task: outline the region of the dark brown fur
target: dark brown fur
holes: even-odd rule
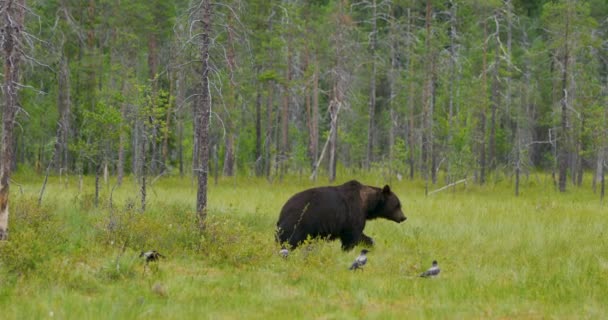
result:
[[[363,185],[356,180],[352,180],[342,185],[313,188],[298,193],[290,198],[283,207],[277,225],[276,240],[282,244],[286,243],[295,248],[308,237],[318,237],[327,238],[331,240],[340,239],[344,250],[351,250],[358,242],[363,242],[369,245],[373,244],[373,240],[363,233],[366,221],[382,217],[399,223],[407,219],[401,210],[401,205],[397,196],[391,191],[389,186],[379,188]]]

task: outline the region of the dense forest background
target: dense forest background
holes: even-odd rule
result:
[[[416,0],[283,0],[229,0],[212,3],[212,26],[209,74],[212,106],[210,134],[210,169],[214,175],[252,175],[280,179],[289,174],[334,177],[345,170],[378,170],[394,176],[425,179],[429,183],[447,183],[467,178],[482,184],[494,177],[518,177],[537,169],[552,172],[555,185],[564,192],[567,185],[582,185],[584,171],[593,172],[593,187],[602,185],[608,145],[608,2],[604,0]],[[201,92],[199,2],[182,0],[110,1],[43,0],[26,2],[19,103],[14,139],[13,167],[72,174],[116,174],[120,183],[124,176],[190,175],[197,162],[193,125]]]

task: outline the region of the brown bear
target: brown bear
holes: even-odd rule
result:
[[[390,189],[388,185],[380,188],[364,185],[356,180],[352,180],[341,185],[312,188],[296,194],[290,198],[282,208],[277,225],[276,240],[283,245],[287,244],[294,248],[309,237],[320,237],[334,240],[339,238],[345,251],[350,250],[360,242],[373,246],[373,239],[363,233],[366,221],[378,218],[384,218],[399,223],[407,219],[401,209],[401,204],[398,198]]]

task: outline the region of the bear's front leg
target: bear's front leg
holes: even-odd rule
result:
[[[340,234],[340,238],[342,245],[342,249],[345,251],[349,251],[353,249],[361,240],[361,234],[362,233],[358,232],[347,231]]]
[[[370,237],[364,234],[361,234],[361,241],[359,241],[365,245],[370,246],[374,246],[374,242],[373,238]]]

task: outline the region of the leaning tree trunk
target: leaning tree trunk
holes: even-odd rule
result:
[[[8,225],[9,209],[8,205],[9,195],[9,187],[11,172],[11,165],[14,151],[13,132],[18,105],[17,101],[19,88],[17,84],[19,81],[19,68],[21,56],[20,40],[23,28],[25,0],[9,0],[2,2],[0,9],[1,14],[0,18],[0,22],[3,26],[1,31],[2,41],[2,50],[4,61],[4,82],[2,85],[2,90],[4,101],[2,112],[2,127],[0,165],[0,240],[8,240]]]
[[[201,82],[200,103],[197,107],[199,114],[198,122],[196,126],[198,145],[198,150],[199,166],[197,170],[198,181],[197,196],[197,213],[200,231],[204,230],[207,211],[207,191],[208,171],[209,149],[209,124],[211,108],[211,98],[209,86],[209,53],[211,25],[211,17],[212,13],[210,0],[203,0],[201,8],[202,12],[202,28],[200,48],[201,59],[202,63],[201,68]]]

